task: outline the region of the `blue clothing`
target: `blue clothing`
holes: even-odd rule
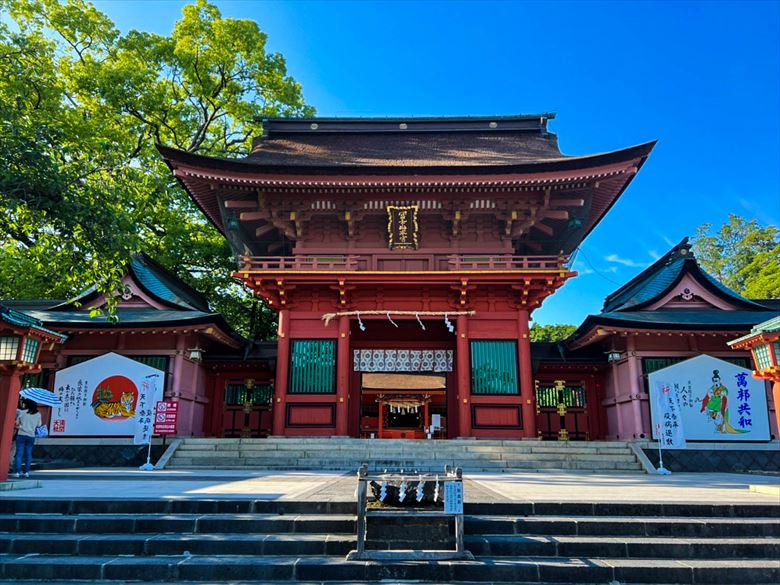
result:
[[[16,449],[14,465],[14,473],[22,473],[22,458],[24,457],[25,466],[24,471],[28,473],[30,472],[32,460],[32,452],[35,439],[34,437],[18,434],[16,440]]]

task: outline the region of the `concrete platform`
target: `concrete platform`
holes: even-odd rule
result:
[[[29,489],[37,488],[42,486],[42,482],[37,479],[28,479],[10,479],[4,482],[0,482],[0,492],[24,490]]]
[[[0,498],[75,499],[104,498],[108,492],[115,498],[150,499],[239,499],[301,501],[353,501],[356,483],[353,475],[328,472],[298,471],[294,472],[209,470],[165,470],[110,469],[82,469],[42,471],[33,473],[30,481],[42,483],[40,488],[0,492]],[[468,473],[465,488],[467,502],[651,502],[744,503],[780,504],[780,497],[772,490],[780,485],[780,477],[734,474],[679,473],[669,476],[566,472],[532,473],[515,472],[511,473]],[[750,486],[762,486],[767,489],[751,491]]]

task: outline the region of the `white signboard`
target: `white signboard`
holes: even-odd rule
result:
[[[463,486],[462,482],[456,481],[448,481],[444,483],[444,512],[450,514],[463,514]]]
[[[439,414],[432,414],[431,417],[431,426],[436,429],[442,428],[441,427],[441,415]]]
[[[650,402],[653,438],[658,439],[657,424],[664,428],[665,413],[660,412],[658,401],[653,398],[659,388],[669,387],[671,396],[676,396],[684,439],[699,441],[766,441],[770,440],[768,409],[764,382],[753,378],[749,370],[707,355],[701,355],[649,374]]]
[[[55,380],[55,392],[64,404],[53,409],[50,430],[50,436],[133,436],[136,443],[148,443],[151,436],[155,404],[163,397],[164,372],[114,353],[109,353],[56,372]]]

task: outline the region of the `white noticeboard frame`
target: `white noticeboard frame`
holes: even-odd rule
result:
[[[653,372],[648,377],[649,387],[652,436],[657,440],[657,425],[664,426],[654,394],[660,387],[669,386],[677,397],[684,436],[687,441],[737,442],[742,441],[770,441],[768,408],[765,383],[752,377],[750,370],[708,355],[701,355]]]
[[[147,443],[151,437],[153,419],[156,402],[163,399],[164,372],[115,353],[108,353],[59,371],[55,375],[54,393],[62,400],[63,404],[52,409],[50,436],[97,436],[134,437],[136,443]]]

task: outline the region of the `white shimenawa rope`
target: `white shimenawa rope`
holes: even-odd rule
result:
[[[468,316],[474,316],[477,312],[473,310],[467,311],[413,311],[391,310],[378,310],[364,311],[348,311],[332,313],[325,313],[322,317],[326,326],[335,318],[345,316],[385,315],[392,321],[390,315],[400,316],[435,317]]]

